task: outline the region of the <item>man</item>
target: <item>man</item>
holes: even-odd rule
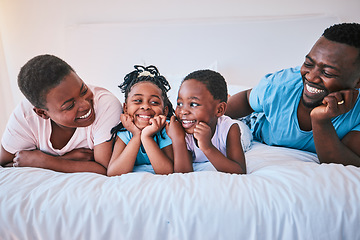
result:
[[[254,139],[270,145],[282,146],[309,151],[316,152],[321,163],[340,163],[346,165],[360,166],[360,101],[359,97],[360,77],[360,23],[344,23],[334,25],[326,29],[306,57],[305,61],[301,67],[282,70],[273,74],[266,75],[255,88],[238,93],[229,99],[226,114],[233,118],[243,117],[253,112],[251,123]]]

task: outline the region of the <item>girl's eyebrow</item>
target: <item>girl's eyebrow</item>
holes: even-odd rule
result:
[[[159,99],[161,99],[161,97],[157,95],[150,95],[150,97],[155,97]],[[137,96],[145,96],[142,94],[136,94],[132,95],[132,97]]]
[[[155,97],[159,99],[162,99],[157,95],[151,95],[151,97]]]

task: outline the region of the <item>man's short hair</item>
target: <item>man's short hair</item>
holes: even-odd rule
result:
[[[332,41],[349,45],[360,49],[360,24],[356,23],[342,23],[340,24],[336,24],[326,29],[325,30],[322,36],[331,41]]]

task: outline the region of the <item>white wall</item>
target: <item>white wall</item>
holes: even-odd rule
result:
[[[302,1],[284,0],[277,0],[273,1],[263,0],[246,1],[242,0],[196,1],[190,0],[177,1],[173,0],[156,0],[152,1],[138,0],[64,0],[60,1],[54,0],[0,0],[0,33],[3,50],[0,43],[0,62],[2,66],[1,70],[6,73],[1,75],[1,87],[10,88],[13,98],[5,101],[0,99],[0,104],[10,110],[23,97],[17,88],[16,79],[20,67],[28,60],[36,55],[50,53],[62,57],[76,69],[81,63],[76,59],[77,49],[70,49],[80,45],[72,45],[71,41],[73,36],[80,40],[85,36],[94,36],[86,34],[86,26],[100,24],[116,23],[129,26],[133,24],[137,26],[151,22],[158,24],[171,22],[178,23],[185,22],[190,25],[194,22],[203,21],[214,21],[228,19],[253,22],[259,20],[264,22],[282,19],[302,18],[324,16],[329,16],[341,22],[360,22],[360,0],[306,0]],[[284,57],[284,53],[272,56],[273,62],[277,61],[279,56]],[[255,52],[259,45],[247,46]],[[86,67],[80,66],[81,73],[85,75]],[[161,49],[162,46],[152,45],[148,47]],[[8,117],[8,113],[3,110],[3,119]],[[0,134],[3,130],[4,126],[0,120]],[[137,63],[129,61],[129,67]],[[210,64],[217,59],[208,59]],[[302,38],[295,39],[301,44]],[[79,28],[81,37],[75,30]],[[126,66],[124,71],[132,70]],[[302,31],[306,31],[306,27],[302,26]],[[292,31],[297,32],[296,25]],[[319,36],[311,36],[315,40]],[[235,83],[232,78],[229,83]],[[114,68],[107,71],[116,71]],[[304,49],[309,46],[303,45]],[[143,42],[146,44],[146,37]],[[69,58],[74,59],[74,63]],[[309,34],[314,35],[313,31]],[[193,37],[189,34],[189,38]]]

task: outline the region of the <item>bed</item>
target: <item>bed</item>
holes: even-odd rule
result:
[[[114,177],[109,177],[92,173],[60,173],[49,170],[34,168],[0,168],[0,239],[7,239],[196,239],[360,239],[360,232],[358,228],[360,220],[360,168],[335,164],[319,164],[315,154],[297,150],[265,145],[254,141],[253,147],[246,154],[248,175],[229,174],[207,171],[182,174],[156,175],[146,172],[136,172]]]
[[[302,239],[360,239],[360,168],[333,164],[319,164],[316,155],[307,152],[279,147],[271,147],[255,141],[250,151],[246,152],[247,175],[239,175],[205,171],[183,174],[157,175],[147,172],[136,172],[114,177],[108,177],[92,173],[78,173],[66,174],[38,168],[0,168],[0,240],[27,239],[61,240],[66,239],[86,240],[113,239],[207,239]],[[133,64],[156,65],[162,74],[166,76],[173,88],[169,94],[173,102],[181,79],[189,72],[202,68],[209,68],[221,72],[227,80],[230,95],[246,87],[252,87],[267,73],[302,63],[305,55],[324,29],[339,19],[330,16],[308,17],[258,21],[239,19],[211,20],[184,22],[150,22],[111,24],[81,24],[69,27],[65,32],[64,59],[68,61],[86,82],[108,88],[121,99],[117,86],[125,74],[133,70]],[[152,46],[162,45],[160,49]]]

